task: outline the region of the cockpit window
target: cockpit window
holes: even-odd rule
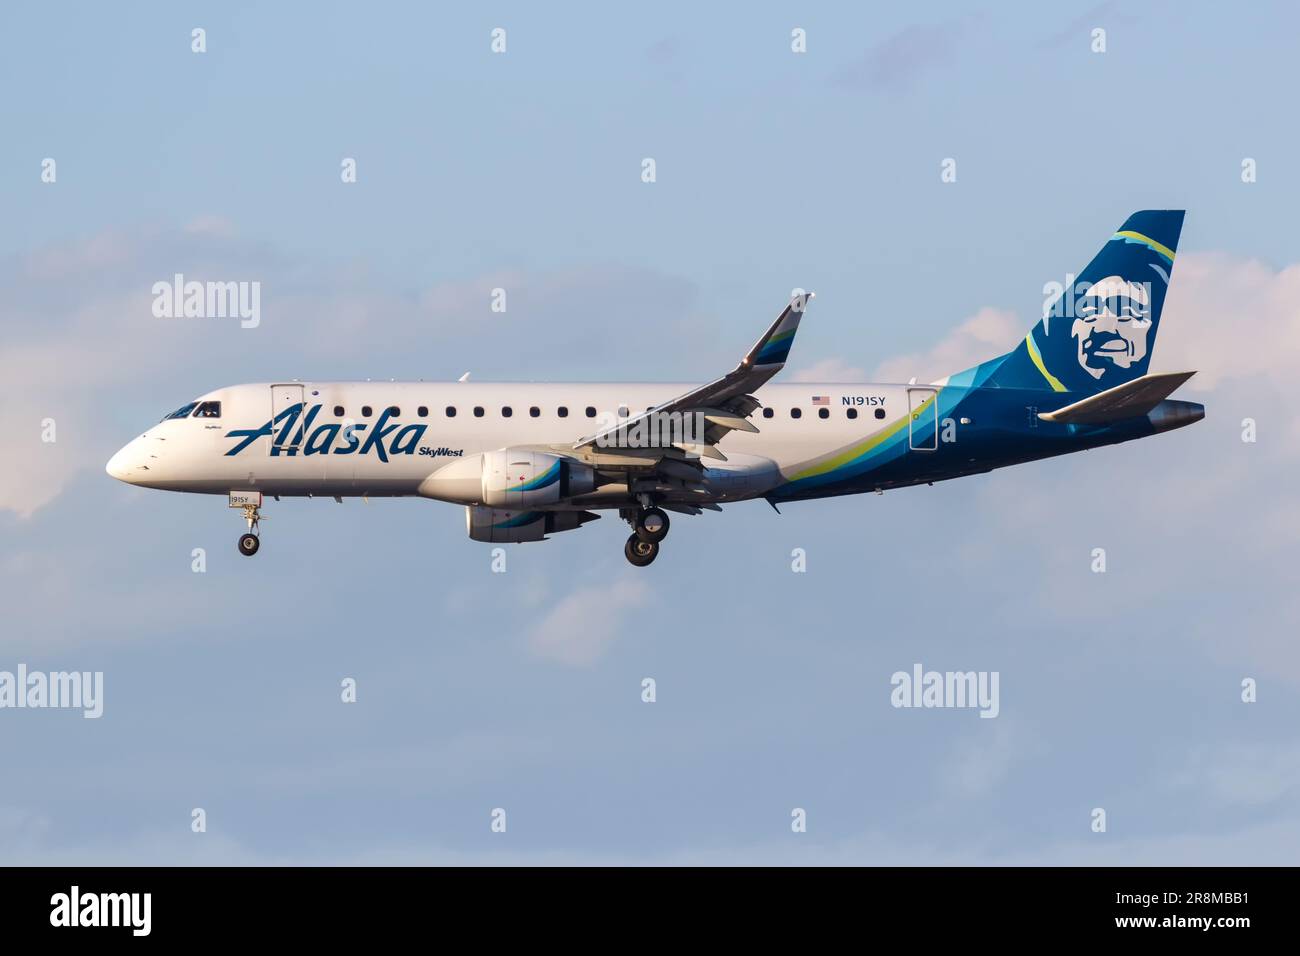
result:
[[[182,419],[188,417],[196,407],[198,403],[192,402],[167,415],[162,419],[163,421],[173,419]]]
[[[194,417],[199,418],[221,418],[221,401],[206,401],[199,403],[194,413]]]

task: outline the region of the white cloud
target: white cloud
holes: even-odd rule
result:
[[[529,637],[529,644],[537,655],[567,664],[581,666],[593,664],[607,649],[621,629],[623,617],[627,612],[644,604],[649,594],[647,586],[638,578],[624,578],[607,587],[588,587],[579,589],[560,601],[542,620]]]
[[[1162,370],[1199,370],[1186,388],[1205,392],[1231,380],[1255,378],[1270,385],[1289,385],[1300,360],[1300,263],[1276,270],[1256,260],[1245,260],[1222,253],[1191,253],[1178,256],[1151,365]]]
[[[985,306],[963,322],[951,333],[926,352],[904,355],[884,362],[876,369],[875,380],[883,382],[905,382],[914,377],[919,381],[930,382],[958,372],[1011,350],[1026,333],[1032,324],[1021,319],[1013,312]]]
[[[851,366],[838,357],[831,357],[816,362],[791,373],[789,380],[793,382],[825,383],[866,381],[866,373],[860,368]]]

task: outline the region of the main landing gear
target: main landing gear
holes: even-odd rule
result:
[[[248,525],[248,531],[239,537],[238,548],[241,554],[248,556],[256,554],[260,546],[260,540],[257,532],[261,518],[258,505],[246,504],[243,508],[244,517]]]
[[[645,567],[654,561],[659,552],[659,543],[643,541],[634,532],[628,539],[625,545],[625,555],[630,563],[637,567]]]
[[[643,567],[652,563],[659,554],[659,544],[667,535],[670,523],[668,516],[662,509],[655,507],[644,507],[634,512],[626,511],[623,516],[633,528],[633,533],[628,539],[625,545],[625,555],[630,563],[638,567]]]
[[[641,510],[638,514],[633,525],[637,537],[646,542],[658,543],[664,539],[668,533],[670,521],[666,512],[656,507]]]

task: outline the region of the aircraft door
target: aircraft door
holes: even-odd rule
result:
[[[272,384],[271,389],[271,403],[272,435],[268,448],[268,454],[272,445],[276,444],[282,429],[289,427],[290,431],[279,444],[282,450],[297,449],[302,442],[302,414],[305,410],[304,399],[304,386],[300,384]],[[299,415],[291,415],[280,421],[276,421],[277,417],[296,405],[300,407]]]
[[[936,451],[938,444],[937,389],[925,387],[908,387],[909,418],[909,449],[917,451]]]

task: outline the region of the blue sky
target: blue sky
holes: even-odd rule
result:
[[[0,862],[1293,862],[1300,844],[1300,671],[1292,574],[1300,512],[1288,495],[1300,440],[1287,389],[1300,348],[1300,243],[1288,215],[1300,142],[1290,116],[1296,14],[1284,5],[1139,5],[715,5],[600,6],[242,5],[23,6],[0,13],[3,223],[0,233],[0,417],[16,452],[0,483],[0,668],[103,670],[105,714],[0,710]],[[699,379],[728,369],[798,285],[819,293],[792,354],[790,377],[938,376],[1009,348],[1037,318],[1044,284],[1078,270],[1133,209],[1189,210],[1155,364],[1201,370],[1185,392],[1208,407],[1204,423],[1156,439],[929,488],[771,509],[756,503],[677,523],[660,561],[639,574],[617,556],[625,533],[613,518],[509,553],[507,574],[491,574],[489,548],[466,540],[461,509],[422,501],[286,502],[272,508],[256,561],[235,553],[239,521],[220,501],[131,489],[103,475],[106,457],[167,410],[221,384],[286,378]],[[150,315],[150,285],[175,273],[263,283],[263,324],[163,322]],[[889,675],[913,665],[1001,672],[1001,714],[892,709]],[[490,288],[509,290],[507,315],[488,312]],[[808,810],[808,833],[790,833],[791,808]],[[358,703],[339,702],[342,678],[357,679]],[[1108,832],[1090,832],[1091,808],[1107,808]],[[508,810],[506,834],[488,831],[492,808]],[[340,183],[342,158],[357,159],[358,183]],[[206,28],[208,53],[190,52],[191,28]],[[191,808],[208,811],[208,832],[190,833]],[[489,52],[492,28],[507,29],[507,53]],[[1259,681],[1259,703],[1240,702],[1245,677]],[[790,52],[792,28],[807,30],[807,54]],[[1095,547],[1107,548],[1108,573],[1090,573]],[[1090,52],[1092,28],[1107,29],[1107,52]],[[790,572],[792,548],[807,552],[808,573]],[[191,573],[192,549],[207,549],[207,573]],[[43,158],[57,160],[57,183],[40,182]],[[657,182],[640,182],[642,158],[656,159]],[[642,678],[657,680],[658,701],[641,702]],[[1242,159],[1257,160],[1258,182],[1242,183]],[[58,422],[58,442],[40,442],[45,417]],[[957,182],[939,182],[946,157],[957,159]],[[1257,422],[1259,441],[1241,442],[1243,418]]]

